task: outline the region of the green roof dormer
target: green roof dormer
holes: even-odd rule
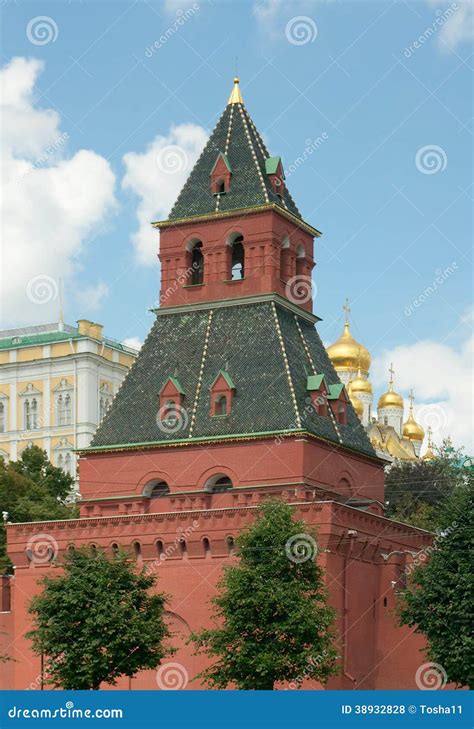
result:
[[[210,389],[212,389],[217,381],[220,377],[224,377],[223,378],[231,390],[232,389],[236,389],[235,385],[229,373],[225,370],[220,370],[214,379],[210,387]]]
[[[325,379],[324,374],[318,374],[314,375],[307,376],[307,391],[315,391],[320,389],[324,381],[325,384]]]
[[[219,163],[222,160],[226,167],[229,173],[232,173],[230,162],[227,155],[221,152],[220,152],[217,158],[211,171],[211,176],[212,174]]]
[[[277,156],[273,156],[265,159],[265,170],[268,175],[275,174],[277,173],[279,165],[282,164],[281,157]]]
[[[337,384],[333,384],[329,385],[329,389],[328,398],[330,400],[336,400],[340,398],[341,394],[344,389],[344,384],[342,383],[335,383]]]

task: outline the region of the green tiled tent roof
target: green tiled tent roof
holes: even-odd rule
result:
[[[209,308],[174,312],[160,311],[139,355],[118,392],[110,409],[92,441],[91,447],[188,440],[192,438],[211,438],[286,431],[295,432],[307,431],[335,443],[372,456],[375,454],[364,429],[349,402],[347,425],[336,424],[331,416],[319,416],[312,406],[306,383],[310,374],[323,374],[328,385],[338,383],[338,378],[312,322],[278,302],[267,300],[250,303],[238,303],[222,306],[209,304]],[[185,393],[183,401],[183,415],[178,431],[164,432],[158,423],[159,391],[173,371]],[[228,368],[235,390],[231,414],[223,419],[210,416],[210,387],[220,371]],[[289,374],[285,366],[285,354],[288,362]]]
[[[275,204],[301,219],[300,213],[287,189],[285,189],[281,198],[274,192],[270,183],[266,167],[268,159],[280,161],[280,157],[271,157],[244,104],[234,102],[226,107],[197,162],[192,170],[173,207],[169,216],[170,220],[234,210],[268,204]],[[211,193],[210,175],[220,153],[222,154],[232,173],[229,192],[218,196]]]

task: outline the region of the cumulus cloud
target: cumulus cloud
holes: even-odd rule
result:
[[[472,41],[474,37],[474,4],[473,0],[458,0],[454,3],[440,3],[439,0],[428,0],[429,4],[438,8],[441,18],[447,18],[440,28],[437,40],[438,46],[442,49],[446,49],[450,48],[453,50],[465,43]]]
[[[93,151],[82,149],[72,156],[67,155],[69,133],[60,129],[60,116],[55,110],[37,108],[32,99],[35,83],[44,66],[36,59],[15,58],[0,70],[1,113],[3,122],[1,155],[2,165],[2,194],[0,204],[0,215],[2,222],[2,317],[4,325],[44,322],[58,317],[59,277],[63,278],[66,300],[79,266],[78,260],[87,238],[104,220],[115,203],[114,191],[115,177],[107,161]]]
[[[124,155],[123,160],[126,170],[122,183],[123,188],[138,196],[139,202],[137,210],[138,228],[132,238],[138,261],[143,264],[150,265],[155,263],[158,249],[158,234],[150,225],[150,221],[166,218],[208,138],[208,134],[204,128],[193,124],[182,124],[171,128],[167,136],[158,135],[143,153],[130,152]]]
[[[450,436],[455,446],[464,446],[469,454],[474,453],[473,426],[473,375],[472,370],[474,350],[474,336],[471,335],[457,348],[430,340],[423,340],[411,345],[402,345],[384,353],[375,359],[371,371],[371,380],[382,390],[386,387],[388,366],[393,362],[395,370],[396,389],[405,396],[407,415],[409,389],[413,388],[416,399],[414,410],[415,417],[426,430],[431,424],[434,442],[439,444],[443,438]]]
[[[79,305],[81,313],[87,313],[95,311],[99,308],[104,299],[109,295],[109,286],[103,282],[99,282],[97,285],[82,287],[76,291],[76,295],[75,297]]]
[[[137,350],[140,350],[143,345],[143,342],[137,337],[130,337],[123,340],[123,345],[124,345]]]

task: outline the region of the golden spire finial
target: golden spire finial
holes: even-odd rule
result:
[[[428,428],[428,448],[431,449],[432,447],[432,428],[430,425]]]
[[[412,412],[413,411],[413,407],[414,399],[413,389],[411,389],[410,392],[409,396],[410,404],[410,412]]]
[[[237,103],[243,104],[243,99],[240,90],[239,83],[239,79],[238,76],[234,77],[234,85],[231,94],[229,98],[228,104],[239,104]]]

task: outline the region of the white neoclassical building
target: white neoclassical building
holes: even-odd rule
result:
[[[77,322],[77,327],[57,323],[0,331],[0,455],[7,460],[16,460],[24,448],[34,444],[44,449],[53,463],[75,476],[76,472],[76,458],[74,450],[88,445],[100,421],[104,416],[136,356],[137,351],[104,336],[101,325],[82,319]]]

